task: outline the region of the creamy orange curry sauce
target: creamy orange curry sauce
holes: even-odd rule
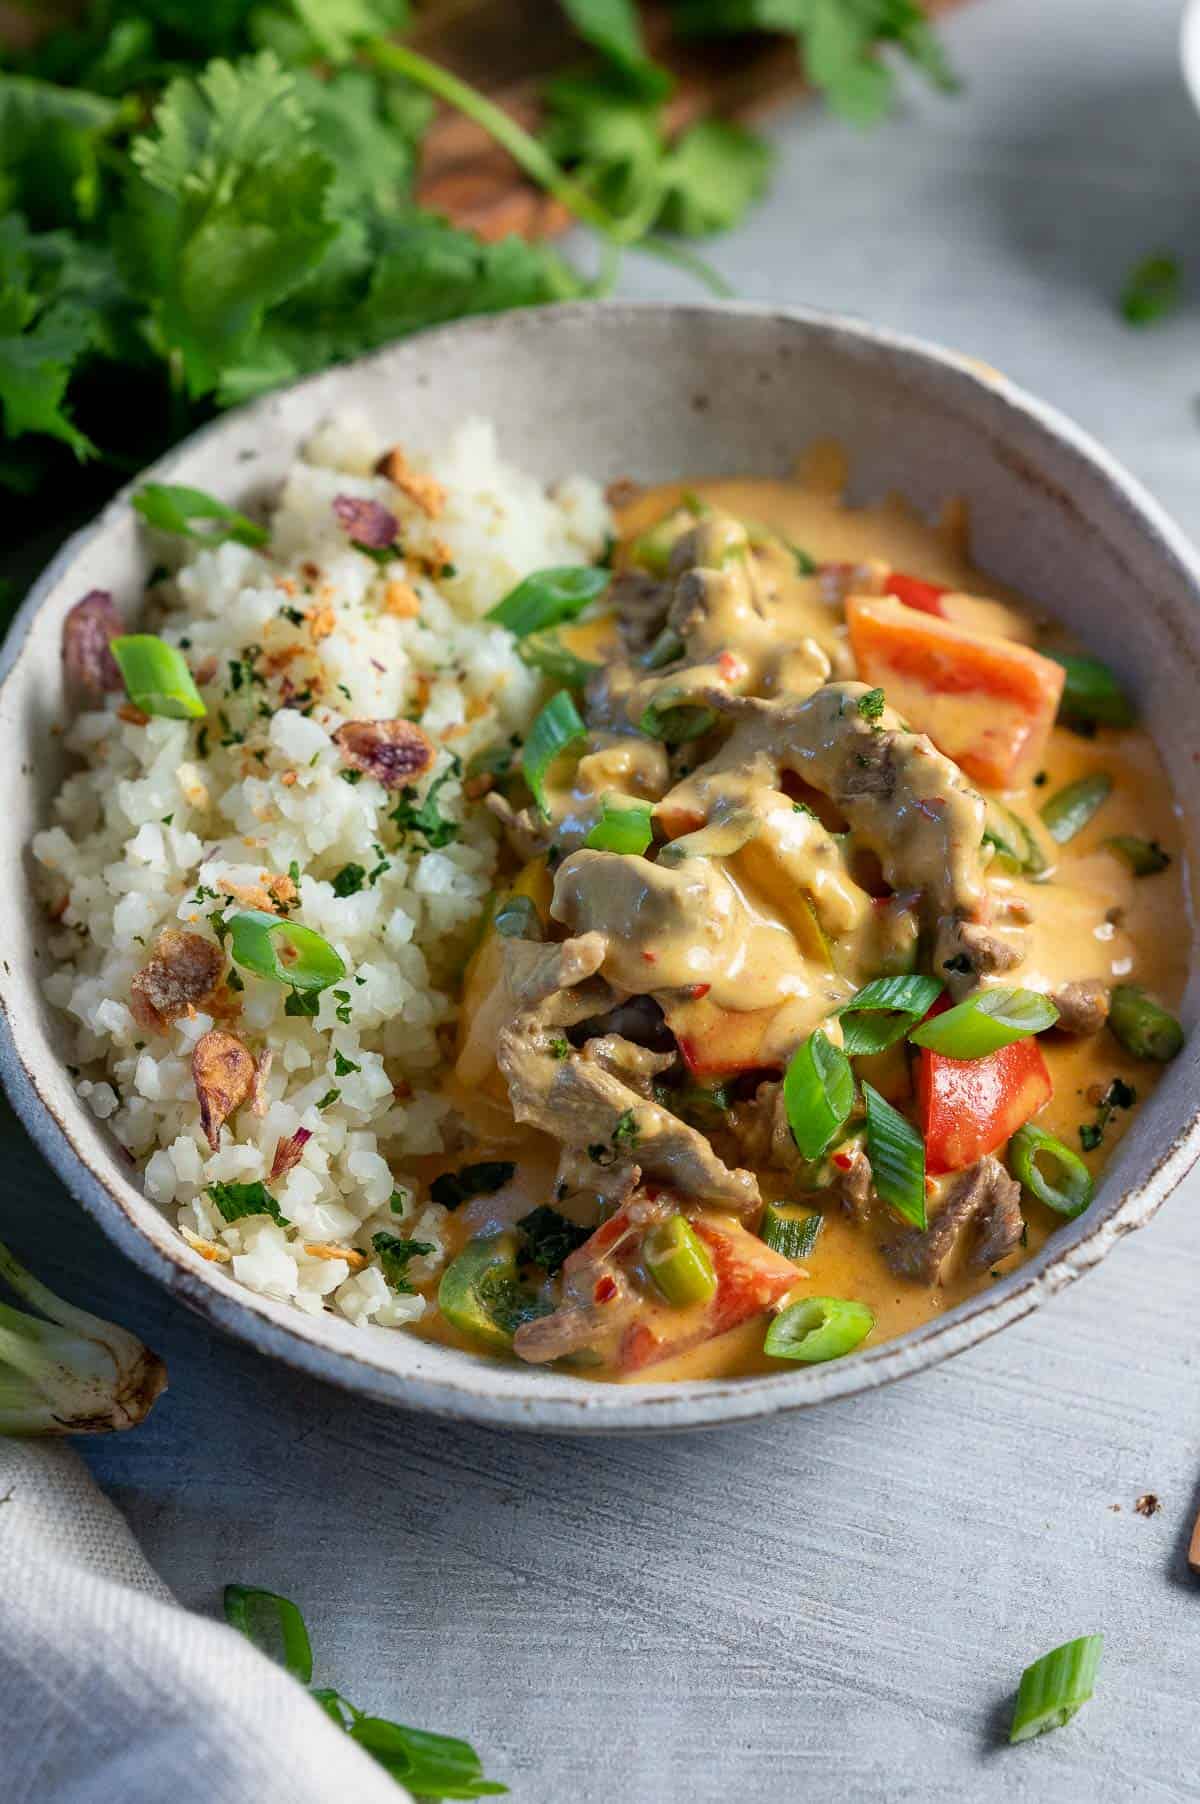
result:
[[[1011,1270],[1089,1203],[1096,1176],[1182,1039],[1174,1016],[1190,958],[1184,865],[1173,802],[1154,748],[1112,675],[1022,600],[970,567],[960,512],[933,529],[897,502],[846,509],[839,458],[821,453],[796,481],[709,481],[637,494],[623,510],[611,585],[576,616],[550,607],[527,649],[562,685],[518,759],[473,776],[507,830],[506,885],[465,975],[453,1091],[472,1138],[429,1171],[455,1253],[419,1332],[452,1343],[611,1381],[738,1375],[842,1356],[932,1318]]]

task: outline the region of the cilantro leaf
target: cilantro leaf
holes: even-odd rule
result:
[[[560,1212],[546,1205],[540,1205],[516,1223],[523,1240],[525,1257],[532,1263],[539,1266],[550,1276],[558,1272],[571,1252],[590,1238],[592,1230],[577,1225]]]
[[[447,769],[432,782],[423,801],[417,802],[417,789],[407,785],[401,790],[399,801],[390,816],[403,837],[411,833],[421,834],[429,849],[441,849],[456,839],[461,831],[460,824],[441,813],[437,799],[439,792],[447,782],[461,774],[461,763],[456,757]]]
[[[379,1257],[380,1268],[389,1286],[399,1294],[412,1294],[415,1288],[407,1276],[407,1270],[412,1259],[429,1255],[435,1251],[433,1244],[393,1235],[384,1230],[372,1235],[372,1245]]]
[[[278,1202],[261,1181],[242,1184],[215,1182],[207,1186],[207,1193],[225,1221],[230,1224],[248,1216],[267,1215],[280,1226],[290,1225],[281,1212]]]
[[[563,9],[578,35],[613,63],[631,85],[640,93],[652,98],[661,98],[671,90],[671,77],[651,60],[646,50],[634,0],[562,0]]]
[[[26,433],[40,433],[63,441],[82,458],[94,449],[66,412],[63,405],[69,380],[91,343],[92,331],[88,313],[73,299],[55,297],[53,290],[60,284],[51,276],[48,295],[35,267],[35,241],[18,215],[10,214],[0,220],[0,399],[7,438],[14,439]]]
[[[96,216],[101,190],[98,145],[121,117],[121,109],[114,101],[81,89],[65,89],[25,75],[1,74],[0,79],[0,211],[17,207],[37,226],[67,225]]]
[[[662,177],[665,192],[658,223],[663,229],[687,236],[703,236],[732,228],[763,191],[770,171],[771,153],[765,141],[739,125],[716,119],[701,120],[682,135],[664,161]]]
[[[235,65],[217,59],[197,77],[173,80],[155,111],[153,132],[135,139],[124,213],[116,224],[119,247],[131,284],[146,302],[166,353],[179,362],[188,393],[197,399],[216,390],[225,366],[236,361],[253,342],[268,309],[293,292],[319,265],[339,228],[326,214],[334,166],[311,142],[311,127],[292,78],[269,52]]]
[[[267,529],[203,491],[180,485],[146,483],[133,497],[133,506],[150,527],[212,546],[231,539],[245,546],[256,547],[267,543],[269,536]],[[191,522],[197,519],[211,520],[217,523],[210,532],[199,531]]]

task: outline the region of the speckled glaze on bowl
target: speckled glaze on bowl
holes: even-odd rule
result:
[[[974,361],[853,322],[812,312],[609,303],[563,307],[489,318],[426,334],[268,397],[207,427],[160,462],[150,475],[207,489],[238,504],[271,491],[298,445],[318,422],[346,405],[365,409],[384,433],[427,444],[470,413],[499,421],[505,454],[549,479],[580,468],[602,479],[785,473],[813,439],[835,436],[851,454],[855,493],[866,499],[893,488],[930,513],[950,494],[970,503],[975,560],[1061,617],[1122,673],[1157,739],[1195,846],[1200,803],[1195,771],[1200,752],[1200,559],[1149,497],[1077,428]],[[928,1325],[839,1362],[754,1378],[615,1386],[450,1351],[396,1331],[357,1329],[329,1314],[316,1319],[246,1290],[192,1252],[139,1189],[105,1129],[77,1098],[61,1058],[58,1025],[41,995],[45,925],[28,889],[29,844],[61,773],[49,728],[61,716],[60,629],[65,610],[90,587],[110,588],[127,608],[139,593],[146,558],[127,499],[119,496],[94,524],[70,541],[32,590],[9,634],[0,666],[0,862],[12,875],[0,894],[0,1074],[25,1125],[65,1183],[135,1262],[212,1323],[293,1366],[376,1400],[496,1424],[546,1431],[665,1430],[756,1418],[867,1390],[950,1357],[1026,1314],[1104,1257],[1120,1237],[1148,1220],[1200,1153],[1195,1034],[1108,1167],[1095,1204],[1018,1271]]]

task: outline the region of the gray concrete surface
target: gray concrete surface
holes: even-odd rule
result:
[[[521,1804],[756,1804],[760,1800],[1162,1801],[1200,1797],[1200,1587],[1184,1566],[1187,1528],[1199,1505],[1200,1179],[1183,1187],[1151,1228],[1050,1308],[948,1367],[866,1400],[766,1426],[664,1441],[540,1442],[366,1409],[212,1338],[116,1256],[77,1213],[10,1121],[4,1134],[6,1236],[69,1290],[136,1327],[168,1357],[172,1389],[144,1431],[85,1449],[95,1474],[125,1509],[159,1571],[189,1606],[212,1610],[227,1578],[274,1587],[303,1602],[323,1681],[402,1720],[470,1735]],[[1200,286],[1195,228],[1200,129],[1176,73],[1174,0],[975,0],[946,30],[968,91],[945,101],[906,81],[898,117],[869,137],[808,111],[778,126],[779,170],[769,202],[713,255],[744,297],[824,304],[937,338],[984,357],[1066,409],[1109,443],[1189,527],[1200,528],[1200,303],[1152,333],[1132,334],[1115,319],[1111,301],[1129,264],[1160,245],[1183,254]],[[1098,1697],[1068,1730],[1023,1749],[1001,1745],[1014,1680],[1028,1659],[1069,1636],[1099,1628],[1108,1638]],[[691,292],[671,271],[631,259],[622,286],[642,295]],[[1146,1490],[1163,1500],[1150,1520],[1132,1508]]]

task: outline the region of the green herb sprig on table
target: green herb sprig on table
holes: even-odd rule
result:
[[[43,495],[47,514],[62,518],[64,492],[79,508],[217,410],[436,322],[594,293],[598,289],[549,248],[516,238],[488,244],[420,207],[413,196],[420,149],[437,98],[468,114],[615,251],[631,243],[687,263],[690,255],[662,233],[690,239],[730,228],[763,189],[770,163],[766,145],[738,125],[708,117],[671,140],[662,113],[673,78],[648,56],[633,0],[562,0],[589,63],[549,84],[546,132],[537,140],[485,97],[400,41],[411,15],[405,0],[227,0],[219,7],[180,8],[176,0],[99,0],[0,68],[0,497]],[[940,48],[915,0],[676,0],[671,17],[681,37],[761,30],[793,35],[813,81],[843,115],[866,122],[886,108],[891,77],[877,50],[893,48],[948,85]],[[28,531],[29,505],[13,516]]]
[[[223,1590],[226,1621],[294,1677],[339,1727],[415,1796],[433,1799],[471,1799],[508,1793],[508,1786],[486,1778],[478,1755],[469,1742],[413,1728],[360,1711],[333,1688],[312,1686],[313,1656],[308,1631],[301,1611],[292,1600],[259,1588],[230,1584]]]

